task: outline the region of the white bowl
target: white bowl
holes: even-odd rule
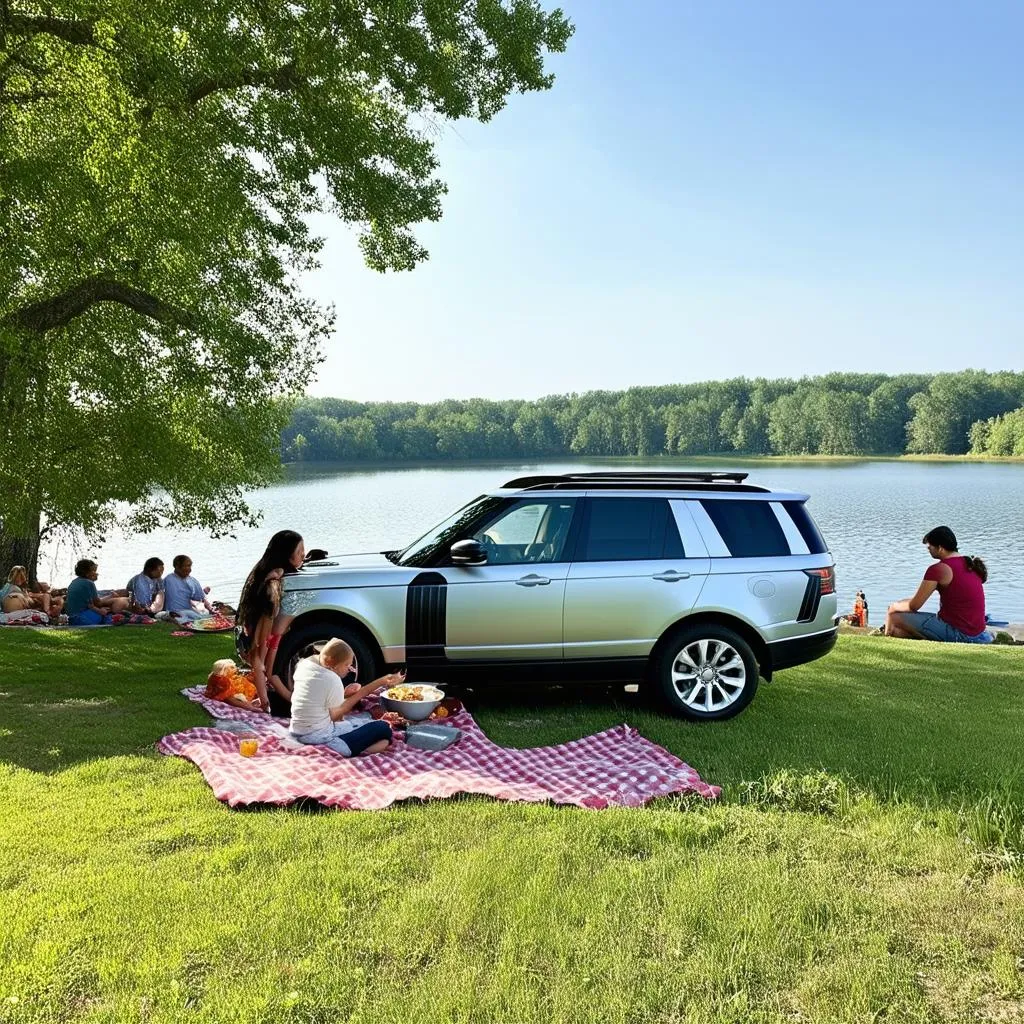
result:
[[[444,698],[444,694],[438,688],[426,683],[402,684],[404,685],[429,686],[440,695],[435,699],[415,701],[394,699],[387,695],[390,691],[385,691],[381,698],[381,702],[386,710],[395,712],[410,721],[421,721],[427,718],[440,704]]]

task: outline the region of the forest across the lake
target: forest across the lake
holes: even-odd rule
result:
[[[436,459],[547,458],[562,456],[745,455],[842,456],[920,454],[1024,456],[1024,373],[966,370],[950,373],[896,375],[845,373],[798,379],[747,378],[549,396],[534,400],[446,400],[433,403],[361,402],[336,398],[301,398],[281,436],[284,461],[427,461]]]

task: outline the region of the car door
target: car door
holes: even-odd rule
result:
[[[436,570],[446,581],[446,633],[445,654],[450,661],[495,660],[556,660],[562,657],[562,604],[569,565],[566,553],[571,536],[578,498],[550,496],[518,499],[475,530],[471,536],[485,545],[488,551],[488,564],[480,566],[442,566]]]
[[[566,582],[563,616],[564,659],[646,658],[661,633],[693,607],[710,570],[710,558],[683,502],[647,496],[591,496],[586,499],[572,564]]]

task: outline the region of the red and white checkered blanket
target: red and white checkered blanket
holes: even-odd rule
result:
[[[246,722],[261,741],[257,755],[248,759],[239,754],[239,734],[203,726],[165,737],[158,745],[159,752],[192,760],[201,770],[217,798],[233,806],[261,803],[283,805],[304,799],[347,809],[382,809],[401,799],[447,797],[460,793],[478,793],[506,800],[568,804],[591,808],[639,806],[659,796],[693,792],[710,799],[717,797],[721,788],[706,784],[687,764],[625,724],[559,746],[524,749],[502,748],[489,740],[465,708],[445,721],[463,731],[462,739],[442,752],[430,752],[408,746],[399,736],[387,753],[346,758],[324,747],[297,744],[289,738],[282,722],[203,697],[203,686],[182,691],[190,700],[202,704],[213,717]]]

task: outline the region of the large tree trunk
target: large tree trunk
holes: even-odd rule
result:
[[[37,565],[40,542],[40,517],[38,513],[34,516],[34,523],[22,524],[19,529],[0,521],[0,582],[5,580],[11,567],[15,565],[24,565],[28,569],[30,582],[33,586],[37,579]]]
[[[35,584],[40,537],[41,511],[38,481],[33,469],[24,465],[28,446],[39,441],[45,421],[45,392],[46,376],[41,365],[44,342],[27,331],[0,327],[0,583],[5,581],[12,565],[24,565],[28,570],[31,584]]]

